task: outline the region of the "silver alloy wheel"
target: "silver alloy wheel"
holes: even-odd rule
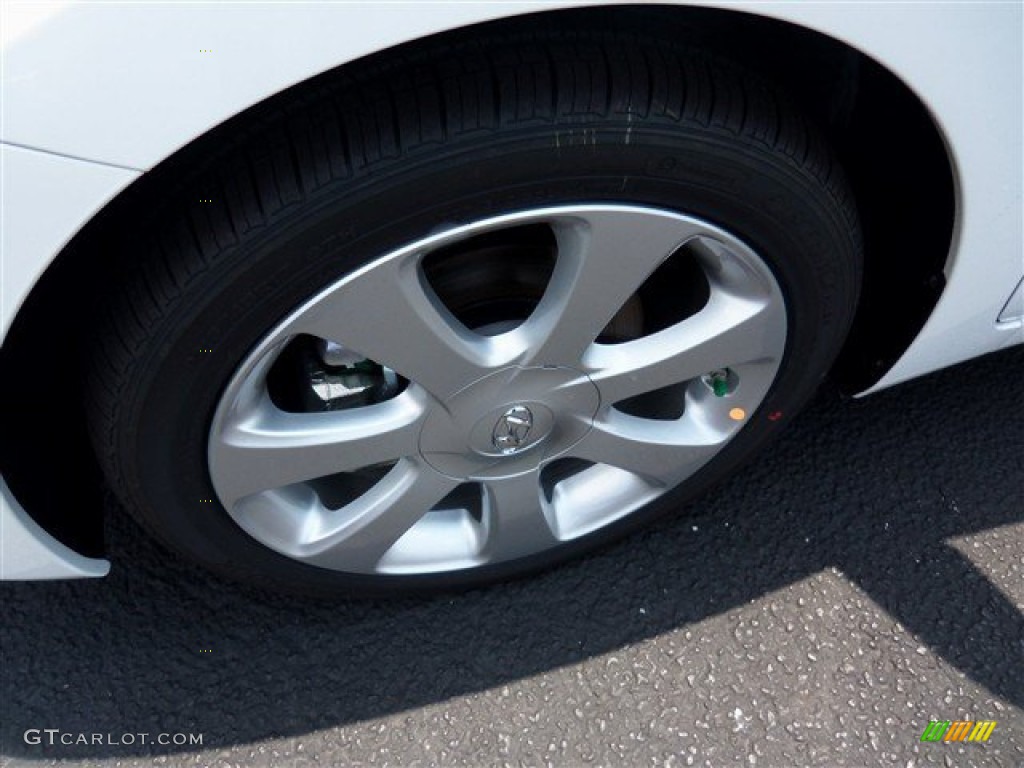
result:
[[[750,418],[768,392],[781,364],[786,342],[786,313],[782,292],[765,263],[743,242],[706,221],[660,209],[621,205],[578,205],[529,210],[452,228],[381,257],[328,287],[276,326],[244,361],[220,398],[207,443],[210,475],[220,502],[241,528],[265,546],[296,560],[325,568],[364,574],[438,573],[529,556],[590,533],[626,516],[691,476],[717,454]],[[554,234],[558,256],[543,298],[523,323],[492,336],[472,331],[457,320],[428,285],[422,266],[426,255],[474,236],[529,224],[546,224]],[[300,333],[328,340],[405,377],[409,385],[390,399],[350,409],[312,413],[289,413],[275,406],[268,391],[267,374],[284,348]],[[620,344],[598,343],[596,338],[647,278],[684,244],[693,252],[708,282],[710,298],[697,313],[671,326]],[[325,505],[312,485],[319,478],[381,466],[391,468],[367,490],[337,509]],[[685,386],[685,408],[677,419],[642,418],[615,407],[625,400],[675,384]],[[575,459],[575,471],[550,484],[544,472],[562,459]],[[477,512],[454,500],[454,489],[468,485],[481,497]]]

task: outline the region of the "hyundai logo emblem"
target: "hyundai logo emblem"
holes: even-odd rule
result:
[[[494,447],[504,454],[513,453],[525,444],[533,425],[533,415],[529,408],[522,406],[514,406],[504,413],[498,420],[492,432],[492,440]]]

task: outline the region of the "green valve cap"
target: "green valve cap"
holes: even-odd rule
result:
[[[730,371],[727,369],[717,369],[709,372],[703,375],[701,379],[705,385],[711,390],[716,397],[723,397],[729,394],[731,390],[730,381]]]

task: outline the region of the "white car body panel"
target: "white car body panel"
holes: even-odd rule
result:
[[[109,571],[109,561],[84,557],[57,541],[39,526],[24,510],[10,492],[6,483],[0,476],[0,568],[0,580],[43,580],[94,577],[104,577]]]
[[[141,174],[135,171],[0,144],[0,301],[4,336],[15,316],[15,312],[50,261],[80,228],[112,198]],[[0,477],[0,579],[50,579],[105,575],[109,568],[107,561],[85,558],[57,541],[32,520]]]
[[[52,259],[84,224],[118,193],[140,176],[142,172],[74,159],[0,143],[0,186],[0,301],[2,305],[2,325],[4,338],[21,304]]]
[[[280,90],[359,57],[444,30],[515,14],[598,4],[593,2],[435,2],[288,4],[29,3],[4,1],[0,25],[3,31],[2,140],[2,325],[5,333],[32,286],[63,246],[103,205],[139,175],[215,125]],[[1024,273],[1022,250],[1022,90],[1018,81],[1022,68],[1021,3],[901,3],[749,2],[692,4],[743,11],[792,22],[845,42],[881,63],[905,82],[932,111],[953,159],[957,191],[957,217],[944,294],[917,339],[869,393],[981,354],[1024,341],[1024,323],[1010,298]],[[3,569],[2,578],[86,575],[99,575],[103,560],[86,567],[40,529],[32,530],[4,485],[0,555],[21,570]],[[20,557],[16,550],[38,556],[38,567]]]

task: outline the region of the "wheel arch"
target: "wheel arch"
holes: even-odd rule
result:
[[[762,71],[789,93],[822,126],[849,174],[864,227],[866,265],[861,305],[849,339],[833,371],[848,392],[862,391],[878,381],[917,335],[941,295],[955,225],[955,167],[940,129],[922,101],[892,72],[846,43],[792,23],[736,11],[674,6],[604,6],[595,8],[544,11],[451,30],[364,57],[291,87],[315,92],[317,81],[353,67],[367,67],[397,55],[413,55],[427,45],[452,44],[487,27],[509,31],[542,22],[572,29],[583,24],[633,28],[642,33],[669,34]],[[2,447],[4,476],[28,512],[60,541],[85,554],[101,553],[102,483],[85,434],[83,404],[63,426],[18,418],[13,405],[31,398],[73,406],[76,371],[80,371],[91,328],[86,320],[69,339],[65,318],[71,313],[88,318],[91,299],[116,287],[116,277],[104,257],[123,225],[169,194],[198,159],[274,109],[274,95],[237,114],[171,154],[119,194],[77,233],[43,273],[17,314],[0,353],[6,375],[0,384],[7,413]],[[33,484],[33,468],[52,458],[52,441],[44,437],[60,427],[68,438],[64,451],[74,465],[78,483],[61,483],[42,492]],[[68,376],[31,375],[49,369],[55,339],[75,363]]]

